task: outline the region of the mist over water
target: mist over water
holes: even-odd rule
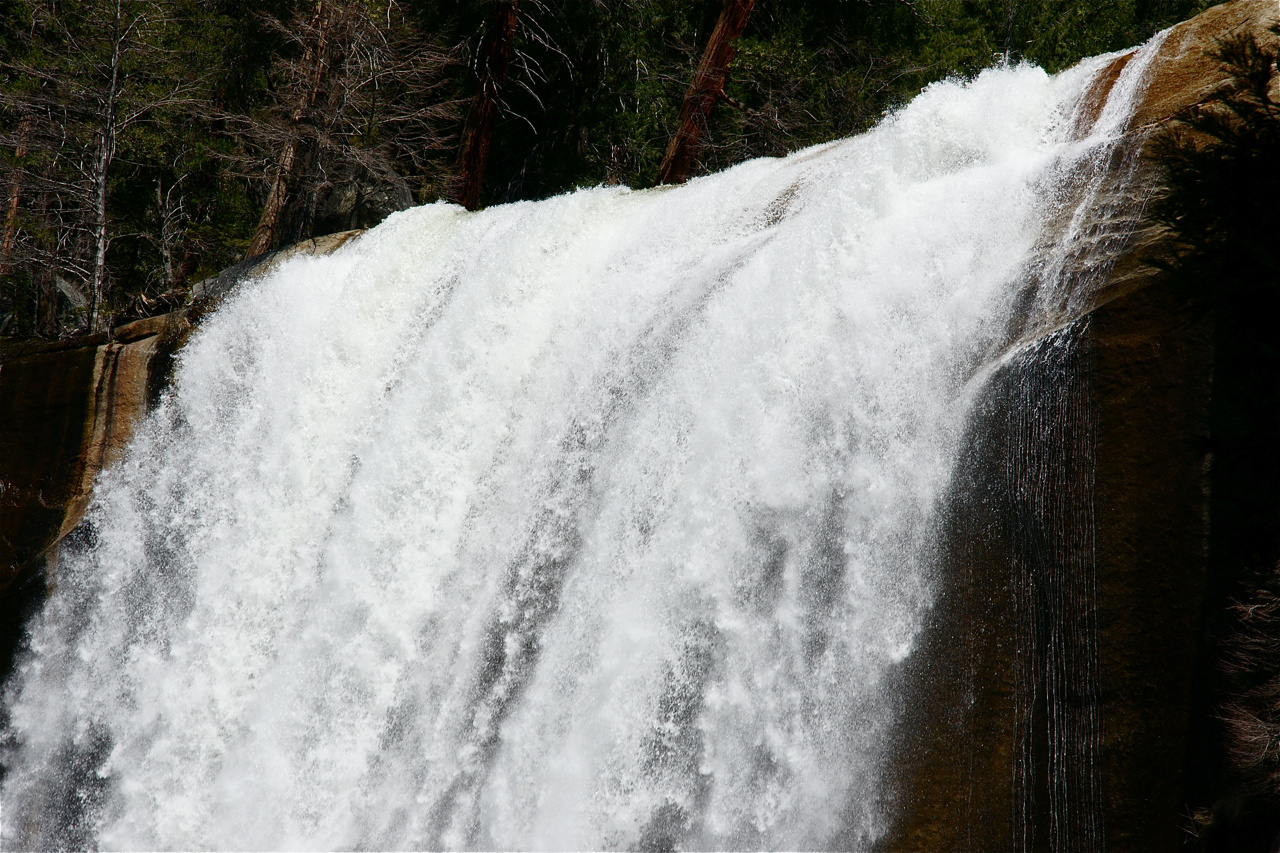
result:
[[[982,367],[1007,347],[1016,297],[1043,258],[1044,222],[1065,218],[1124,126],[1143,62],[1133,61],[1089,137],[1079,139],[1077,105],[1101,59],[1053,78],[1030,66],[987,71],[971,83],[936,84],[869,134],[774,160],[755,161],[672,190],[597,189],[472,213],[441,204],[402,212],[327,258],[296,258],[234,294],[183,349],[174,385],[119,465],[101,477],[87,522],[64,550],[53,595],[32,628],[31,651],[6,689],[10,717],[0,828],[5,847],[210,848],[798,848],[867,846],[893,817],[882,748],[899,706],[888,684],[930,609],[933,522]]]

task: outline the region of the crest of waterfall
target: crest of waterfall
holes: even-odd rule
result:
[[[1104,57],[1052,78],[1034,67],[1009,67],[934,86],[868,134],[778,159],[754,161],[672,190],[600,188],[470,214],[443,204],[404,211],[327,258],[298,258],[243,288],[208,318],[181,354],[173,385],[120,464],[102,475],[87,520],[63,551],[52,596],[32,627],[30,650],[9,686],[1,833],[5,846],[144,848],[854,848],[874,842],[892,817],[883,746],[898,707],[890,684],[931,604],[932,516],[947,484],[981,367],[1007,349],[1029,275],[1042,303],[1060,276],[1044,249],[1046,221],[1076,222],[1126,125],[1146,53],[1129,64],[1093,127],[1080,131],[1079,105]]]

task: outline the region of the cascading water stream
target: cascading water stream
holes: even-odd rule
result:
[[[990,70],[971,83],[937,84],[869,134],[658,191],[601,188],[469,214],[442,204],[402,212],[330,257],[296,259],[233,295],[183,349],[174,384],[118,466],[102,475],[87,522],[64,550],[53,595],[32,628],[31,649],[5,694],[10,717],[0,829],[5,846],[144,848],[790,848],[867,846],[891,820],[882,771],[896,704],[885,678],[908,653],[931,600],[931,518],[950,476],[977,372],[1003,349],[1046,222],[1079,203],[1124,128],[1143,63],[1132,61],[1088,137],[1078,138],[1075,111],[1104,57],[1053,78],[1031,67]]]

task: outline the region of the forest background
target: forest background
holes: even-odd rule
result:
[[[179,306],[193,283],[247,257],[310,237],[376,224],[392,211],[458,195],[462,139],[491,59],[484,41],[504,4],[515,13],[508,74],[500,95],[479,205],[534,199],[598,184],[653,185],[699,58],[724,4],[720,0],[69,0],[0,0],[0,335],[58,337],[102,328]],[[710,118],[694,172],[703,174],[758,156],[775,156],[865,130],[933,81],[971,75],[999,63],[1031,62],[1056,72],[1087,56],[1128,47],[1212,4],[1200,0],[758,0],[739,39],[723,95]]]

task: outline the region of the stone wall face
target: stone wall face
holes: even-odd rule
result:
[[[67,505],[81,494],[84,433],[91,411],[98,346],[77,346],[47,351],[5,355],[0,365],[0,483],[4,484],[0,497],[0,588],[8,588],[24,565],[45,551],[57,538],[67,514]]]
[[[1138,218],[1157,176],[1141,154],[1146,134],[1183,108],[1202,101],[1223,81],[1223,71],[1206,51],[1231,32],[1252,32],[1262,41],[1280,12],[1275,0],[1242,0],[1214,8],[1174,29],[1164,43],[1131,126],[1131,150],[1138,154],[1136,180],[1108,207],[1121,221],[1099,231],[1129,230],[1124,248],[1102,281],[1088,281],[1060,326],[994,376],[970,428],[967,453],[952,488],[942,538],[940,592],[931,621],[900,679],[908,701],[896,747],[900,760],[893,788],[900,820],[880,845],[887,850],[977,850],[1176,849],[1186,844],[1194,746],[1205,709],[1195,705],[1196,676],[1205,670],[1203,636],[1208,565],[1209,418],[1213,365],[1212,320],[1187,306],[1146,261],[1158,252],[1161,235]],[[1094,85],[1107,90],[1127,58],[1122,55]],[[1076,338],[1067,357],[1050,339],[1065,335]]]
[[[103,467],[117,460],[161,384],[166,358],[182,342],[190,326],[183,311],[122,326],[110,337],[99,335],[63,342],[18,344],[0,352],[0,524],[0,591],[10,586],[22,572],[78,523],[89,501],[94,480]]]
[[[321,255],[331,253],[363,232],[348,231],[308,240],[262,258],[255,258],[195,287],[195,303],[189,308],[119,326],[110,333],[59,341],[26,341],[0,346],[0,596],[25,573],[38,569],[43,555],[78,524],[88,506],[97,473],[120,457],[136,426],[167,383],[173,357],[190,334],[197,319],[246,276],[263,274],[281,261],[298,254]]]

